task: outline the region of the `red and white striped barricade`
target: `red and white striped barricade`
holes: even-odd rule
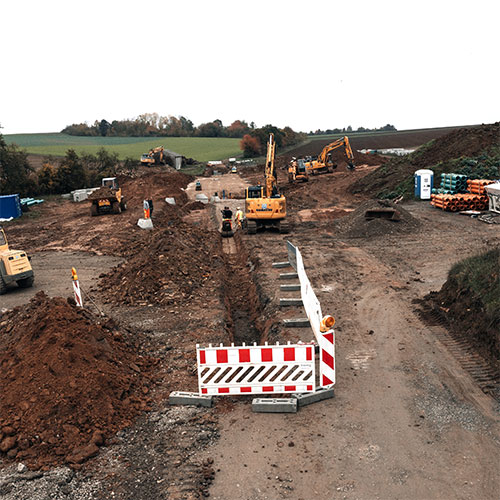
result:
[[[320,354],[319,359],[320,387],[332,387],[335,383],[335,333],[333,329],[323,332],[322,329],[322,322],[324,318],[321,309],[321,305],[314,291],[305,271],[303,260],[300,250],[287,241],[287,252],[291,263],[293,257],[293,264],[298,274],[301,288],[301,297],[304,308],[319,347]]]
[[[77,274],[76,270],[73,266],[72,271],[72,276],[74,293],[76,305],[80,307],[83,307],[83,303]]]
[[[320,381],[319,386],[327,388],[333,386],[335,383],[335,333],[333,329],[319,334],[319,348],[320,356],[319,363]]]
[[[316,387],[315,378],[315,365],[314,346],[310,344],[296,345],[266,345],[239,346],[213,347],[204,348],[197,345],[197,355],[199,390],[200,395],[229,395],[296,393],[314,392]]]

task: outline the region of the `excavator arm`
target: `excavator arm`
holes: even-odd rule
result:
[[[317,159],[318,163],[324,164],[326,165],[329,160],[329,153],[341,147],[344,147],[344,151],[347,159],[348,166],[351,170],[355,168],[354,161],[354,156],[347,136],[336,140],[324,147]]]
[[[275,193],[277,192],[277,182],[275,166],[275,149],[274,134],[271,133],[269,139],[267,146],[267,151],[265,173],[265,195],[268,199]]]

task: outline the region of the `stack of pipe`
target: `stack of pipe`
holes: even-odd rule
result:
[[[495,182],[495,181],[491,180],[481,179],[476,179],[472,180],[467,180],[468,188],[467,187],[468,192],[481,195],[487,196],[487,194],[484,188],[486,186]]]
[[[441,177],[440,187],[436,192],[444,194],[452,194],[463,193],[467,191],[467,177],[466,175],[451,173],[446,174],[442,172]]]
[[[488,200],[487,196],[470,193],[460,194],[431,194],[431,205],[446,211],[451,211],[453,212],[467,210],[477,210],[479,211],[487,209],[488,205]]]

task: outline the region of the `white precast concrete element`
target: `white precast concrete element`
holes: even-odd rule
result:
[[[209,201],[208,197],[204,194],[202,193],[200,194],[196,194],[195,196],[195,200],[205,204],[207,204]]]
[[[485,186],[485,190],[488,196],[489,200],[489,211],[500,213],[500,183],[495,183]]]
[[[153,228],[153,224],[151,219],[150,218],[146,219],[144,218],[140,218],[142,219],[139,219],[137,224],[140,228],[152,230]]]

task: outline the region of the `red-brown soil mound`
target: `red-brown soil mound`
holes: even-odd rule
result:
[[[176,215],[175,207],[171,207],[152,219],[155,227],[152,231],[143,231],[141,237],[132,242],[127,250],[127,260],[102,277],[100,287],[104,301],[109,303],[135,305],[181,303],[202,287],[218,270],[221,265],[220,248],[220,237],[217,232],[206,230],[183,221]]]
[[[78,464],[95,455],[107,437],[130,424],[137,414],[148,407],[146,379],[143,373],[147,371],[150,361],[138,356],[134,347],[129,345],[111,320],[100,321],[89,312],[70,304],[62,298],[50,298],[40,291],[27,306],[16,308],[0,316],[0,456],[20,460],[34,468],[63,463]]]

